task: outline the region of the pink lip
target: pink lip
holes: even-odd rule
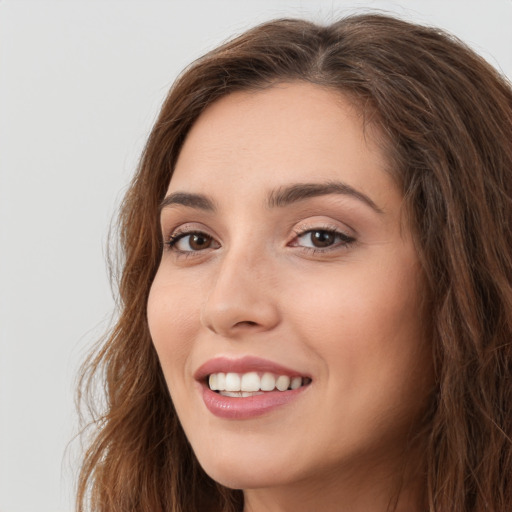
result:
[[[219,357],[208,361],[197,369],[193,377],[199,381],[205,380],[207,376],[213,373],[225,372],[244,373],[253,371],[260,372],[269,372],[278,375],[296,376],[309,377],[309,375],[300,372],[261,358],[252,356],[245,356],[241,358],[235,359],[224,357]]]
[[[217,417],[228,419],[250,419],[268,413],[297,399],[309,386],[303,386],[294,390],[265,392],[261,394],[248,397],[229,397],[223,396],[211,390],[206,381],[206,377],[212,373],[227,372],[245,373],[250,371],[269,372],[280,375],[309,377],[304,374],[267,360],[251,356],[247,356],[239,359],[231,359],[223,357],[213,359],[205,363],[196,371],[194,376],[200,385],[203,400],[208,410]]]

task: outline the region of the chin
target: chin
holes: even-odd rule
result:
[[[290,471],[290,465],[289,460],[283,464],[272,460],[267,455],[266,460],[262,461],[260,456],[257,461],[244,455],[235,456],[233,457],[209,457],[203,460],[200,456],[198,459],[200,464],[209,477],[224,486],[233,489],[252,489],[272,487],[278,485],[285,485],[294,478]]]
[[[231,469],[216,468],[211,472],[205,471],[213,480],[227,488],[244,490],[269,488],[271,487],[285,485],[287,481],[282,481],[273,474],[269,475],[269,474],[264,475],[258,472],[260,474],[255,474],[250,471],[236,472]]]

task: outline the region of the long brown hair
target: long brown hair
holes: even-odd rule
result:
[[[105,384],[106,403],[93,420],[94,431],[80,472],[77,510],[98,512],[145,511],[149,512],[236,511],[243,506],[242,492],[217,486],[200,468],[177,419],[148,330],[146,308],[149,290],[160,260],[162,248],[158,212],[185,137],[198,116],[217,99],[235,91],[267,87],[277,82],[302,80],[334,89],[354,101],[369,121],[379,127],[397,184],[401,187],[426,279],[436,377],[426,440],[424,488],[429,512],[503,512],[512,508],[512,90],[506,79],[457,39],[440,31],[381,15],[369,14],[349,17],[325,27],[301,20],[276,20],[254,28],[196,61],[177,79],[161,109],[120,212],[120,236],[123,266],[119,284],[119,321],[83,368],[80,399],[93,399],[97,377]]]

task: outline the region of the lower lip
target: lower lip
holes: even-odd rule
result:
[[[203,386],[203,400],[208,410],[217,417],[237,420],[254,418],[263,415],[288,404],[298,398],[308,386],[302,386],[294,390],[265,392],[263,394],[246,397],[227,397],[213,391],[205,384]]]

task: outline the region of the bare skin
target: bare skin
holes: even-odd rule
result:
[[[405,452],[408,435],[416,429],[431,386],[431,364],[420,305],[423,288],[419,263],[410,232],[401,223],[402,196],[385,168],[389,165],[355,108],[339,94],[307,83],[280,84],[264,91],[231,94],[209,107],[196,122],[185,142],[171,180],[161,219],[164,240],[168,242],[147,303],[149,327],[176,410],[201,465],[212,478],[229,487],[244,489],[246,512],[298,512],[305,511],[384,512],[397,492],[406,459],[414,457],[415,467],[421,467],[419,453]],[[295,399],[264,413],[242,419],[219,417],[204,406],[205,379],[198,383],[198,368],[217,358],[236,360],[248,356],[262,358],[311,379]],[[398,512],[420,512],[419,495],[423,484],[409,465],[398,499]]]

